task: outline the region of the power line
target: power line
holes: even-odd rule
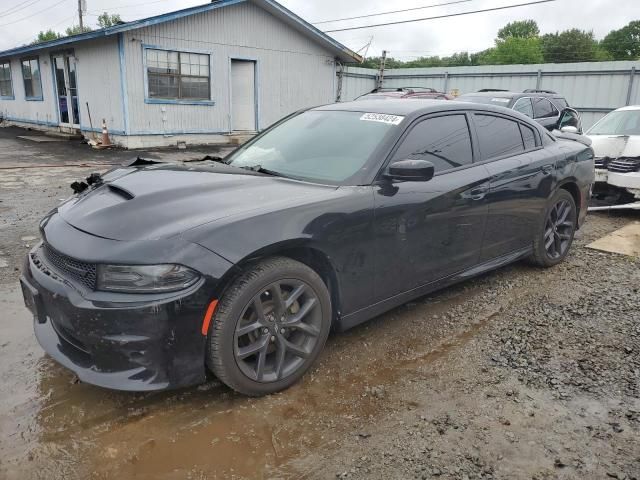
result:
[[[455,0],[457,1],[445,2],[447,3],[434,4],[418,7],[397,10],[391,11],[368,14],[358,16],[342,18],[338,19],[326,20],[315,22],[311,22],[312,24],[317,25],[321,24],[365,18],[384,15],[418,10],[431,8],[450,5],[464,3],[469,2],[474,0]]]
[[[21,22],[28,19],[40,14],[53,8],[67,1],[68,0],[61,0],[56,3],[48,7],[30,15],[14,21],[3,24],[0,24],[0,27],[10,25]]]
[[[474,14],[508,9],[557,1],[558,0],[538,0],[533,2],[496,7],[472,11],[449,14],[415,19],[404,20],[384,23],[342,28],[338,29],[326,30],[323,32],[327,33],[347,31],[385,26],[418,22],[423,21],[447,18]]]
[[[172,0],[155,0],[153,1],[134,4],[130,4],[121,6],[114,7],[110,7],[105,10],[111,11],[115,11],[124,9],[135,8],[142,6],[160,3],[163,3]],[[97,11],[92,11],[93,13],[97,13]]]
[[[42,0],[26,0],[26,1],[22,3],[8,9],[3,12],[0,12],[0,17],[9,16],[14,14]]]

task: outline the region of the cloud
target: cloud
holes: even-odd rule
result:
[[[368,55],[379,55],[383,49],[388,49],[393,57],[406,59],[424,55],[445,55],[464,50],[474,52],[492,46],[497,30],[510,21],[528,18],[536,20],[543,33],[572,28],[593,30],[597,38],[601,38],[612,29],[619,28],[634,19],[630,15],[637,7],[637,0],[616,0],[614,9],[610,0],[558,0],[551,3],[508,10],[422,22],[334,33],[335,38],[353,49],[360,49],[374,37]],[[70,0],[49,10],[58,0],[39,0],[31,6],[14,14],[1,16],[6,11],[25,2],[23,0],[3,0],[0,10],[0,51],[32,41],[40,30],[52,29],[61,31],[77,22],[76,1]],[[445,0],[371,0],[367,2],[351,0],[281,0],[282,4],[307,20],[311,22],[447,2]],[[95,26],[98,14],[104,11],[120,14],[124,20],[132,20],[205,3],[201,0],[88,0],[89,10],[86,20],[89,25]],[[356,20],[318,25],[323,29],[337,28],[461,12],[517,3],[516,0],[473,0],[466,3]],[[43,12],[23,21],[17,21],[38,11]]]

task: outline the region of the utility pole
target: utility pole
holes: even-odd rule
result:
[[[83,8],[86,4],[85,5],[85,0],[78,0],[78,10],[79,22],[80,32],[84,32],[83,23]]]
[[[384,73],[386,62],[387,55],[387,51],[383,50],[379,69],[376,90],[382,88],[383,82]]]

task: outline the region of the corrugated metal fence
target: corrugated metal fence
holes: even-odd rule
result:
[[[494,88],[521,91],[528,88],[548,89],[563,94],[572,106],[582,113],[583,125],[588,128],[609,111],[627,105],[640,104],[640,62],[624,61],[620,62],[597,62],[557,64],[511,65],[463,67],[446,67],[399,69],[389,69],[384,72],[383,87],[411,86],[416,87],[432,87],[441,91],[463,93],[473,92],[483,88]],[[351,100],[372,90],[376,86],[378,72],[373,69],[346,67],[342,73],[341,101]]]

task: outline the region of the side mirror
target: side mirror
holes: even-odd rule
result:
[[[555,128],[566,133],[574,133],[578,134],[582,132],[581,125],[581,121],[579,113],[575,109],[569,108],[564,108],[560,113],[559,119],[557,124]]]
[[[391,164],[388,168],[386,175],[387,177],[395,180],[416,181],[428,181],[433,178],[435,171],[434,163],[424,160],[405,159]]]

